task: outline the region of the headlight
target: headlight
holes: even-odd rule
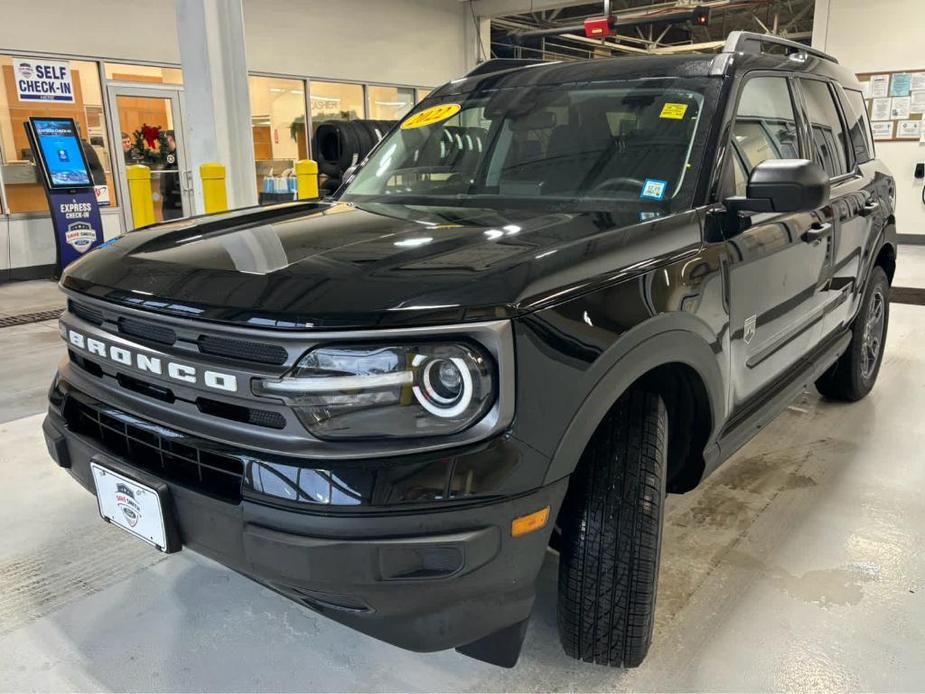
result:
[[[307,353],[286,377],[280,380],[258,380],[253,388],[258,395],[281,397],[289,403],[298,417],[311,433],[321,439],[394,438],[430,437],[458,433],[482,419],[491,408],[496,398],[496,369],[491,357],[473,344],[465,343],[423,343],[387,345],[335,345],[318,347]]]

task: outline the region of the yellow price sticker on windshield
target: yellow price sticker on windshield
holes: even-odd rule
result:
[[[445,120],[457,114],[461,109],[461,104],[449,103],[435,106],[425,109],[415,114],[406,120],[401,125],[401,129],[410,129],[422,127],[434,124]]]
[[[688,108],[688,104],[672,103],[665,103],[660,114],[660,119],[675,119],[679,120],[683,119]]]

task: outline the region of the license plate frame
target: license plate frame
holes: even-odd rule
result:
[[[169,490],[163,482],[145,475],[125,472],[122,466],[96,456],[89,462],[97,500],[98,510],[102,519],[152,546],[159,551],[166,553],[177,552],[180,548]],[[135,525],[130,524],[134,515]]]

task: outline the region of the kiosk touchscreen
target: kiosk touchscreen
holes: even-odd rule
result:
[[[38,118],[30,118],[38,147],[36,153],[42,168],[46,174],[48,187],[57,190],[85,187],[92,187],[93,183],[87,161],[84,155],[75,123],[72,119]]]
[[[56,276],[69,264],[100,244],[103,240],[102,225],[90,170],[75,121],[69,118],[47,118],[31,117],[25,125],[36,162],[42,173],[41,177],[47,196],[56,238],[57,259]]]

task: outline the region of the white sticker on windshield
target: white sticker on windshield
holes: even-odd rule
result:
[[[650,179],[646,178],[639,197],[642,199],[660,200],[664,199],[668,184],[667,181],[656,179]]]

